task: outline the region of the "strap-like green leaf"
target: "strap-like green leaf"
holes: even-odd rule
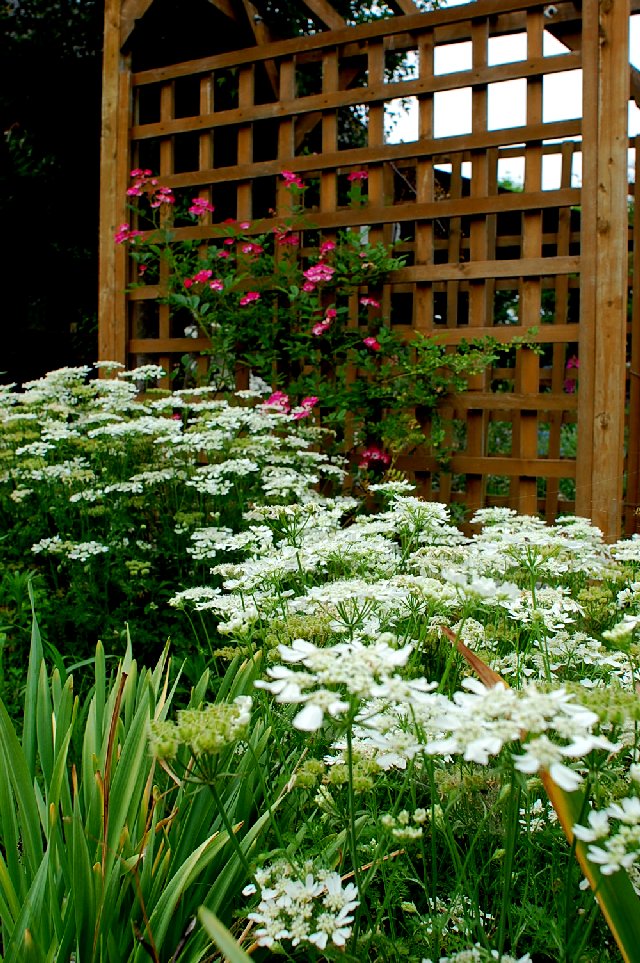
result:
[[[198,913],[201,922],[204,928],[224,957],[227,963],[251,963],[251,958],[237,942],[229,931],[212,912],[205,907],[201,907]]]
[[[49,856],[47,850],[43,857],[19,916],[8,942],[4,958],[4,963],[25,963],[29,953],[32,957],[37,953],[37,949],[34,945],[34,935],[39,930],[42,917],[47,886]]]
[[[8,775],[18,810],[18,816],[24,856],[31,872],[34,876],[42,860],[43,847],[39,812],[34,791],[33,780],[25,757],[4,704],[0,700],[0,745],[4,758],[4,773],[0,778],[4,779]],[[4,823],[5,816],[3,812],[2,817]]]
[[[35,614],[35,604],[32,584],[30,582],[28,588],[32,612],[32,623],[31,642],[24,705],[24,720],[22,742],[24,755],[31,778],[35,777],[35,765],[37,740],[36,723],[36,713],[38,686],[41,665],[43,661],[43,648],[38,623]]]

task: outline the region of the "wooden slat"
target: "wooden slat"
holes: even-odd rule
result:
[[[566,324],[568,320],[570,283],[568,276],[557,276],[555,280],[555,305],[554,326]],[[559,397],[564,390],[566,373],[565,366],[568,359],[565,345],[557,342],[553,347],[553,355],[551,391]],[[553,411],[548,414],[549,428],[548,457],[557,458],[561,455],[563,416],[561,411]],[[558,214],[557,253],[560,257],[568,255],[571,241],[571,212],[567,209],[561,209]],[[545,517],[551,522],[555,521],[559,510],[560,490],[558,480],[550,479],[547,483],[545,498]],[[570,187],[572,177],[573,143],[565,142],[562,147],[561,188]],[[543,234],[542,243],[550,243]],[[570,395],[575,401],[576,395]]]
[[[497,130],[470,136],[460,135],[444,138],[426,139],[417,143],[386,145],[376,148],[351,148],[329,155],[297,156],[291,167],[296,173],[314,172],[329,168],[361,167],[368,163],[375,162],[419,159],[429,157],[436,163],[447,163],[453,154],[458,154],[461,160],[468,160],[469,146],[475,150],[499,147],[505,136],[505,131]],[[191,186],[202,183],[225,182],[256,175],[255,167],[244,168],[239,165],[229,167],[183,173],[172,178],[170,187]],[[509,128],[508,137],[525,144],[538,141],[545,137],[561,138],[579,136],[581,123],[575,121],[522,128]],[[271,174],[277,175],[281,171],[280,161],[274,160],[260,162],[260,173],[264,176]],[[580,204],[579,190],[575,190],[571,204]],[[544,153],[556,152],[550,148]],[[284,120],[292,115],[283,115]]]
[[[486,277],[471,278],[469,289],[468,325],[470,338],[475,336],[475,329],[486,326],[492,316],[492,307],[489,303]],[[478,465],[480,461],[487,453],[487,441],[488,421],[485,413],[476,409],[470,409],[466,421],[466,454]],[[475,262],[487,263],[490,253],[490,247],[487,218],[481,216],[471,217],[469,232],[469,268],[473,270]],[[491,195],[487,151],[472,151],[470,193],[472,198],[487,198]],[[488,23],[479,20],[472,23],[472,62],[475,72],[482,73],[487,63],[488,51]],[[474,86],[472,93],[472,135],[487,130],[488,101],[487,86]],[[485,479],[476,466],[468,474],[466,482],[467,502],[472,513],[484,504]],[[469,377],[468,386],[473,391],[486,390],[486,373]]]
[[[535,393],[527,394],[526,392],[516,391],[510,393],[473,391],[460,393],[450,400],[452,407],[456,410],[468,411],[476,408],[480,410],[505,411],[556,412],[577,409],[577,397],[573,395],[561,395]]]
[[[524,409],[514,415],[512,434],[512,452],[522,458],[533,458],[537,457],[538,435],[538,425],[537,412]],[[517,352],[515,390],[527,394],[536,393],[539,385],[539,355],[527,347]],[[525,327],[538,327],[541,308],[541,287],[539,278],[523,277],[520,284],[520,302],[521,320]],[[523,211],[522,238],[522,255],[524,259],[540,257],[542,236],[542,212],[537,210]],[[514,507],[527,514],[535,513],[537,505],[537,486],[534,479],[520,478],[515,481],[512,491]],[[539,145],[530,145],[525,160],[525,192],[532,193],[539,191],[542,183],[542,155]],[[542,52],[543,15],[541,11],[532,11],[527,15],[527,45],[529,56],[539,56]],[[527,122],[538,123],[542,122],[542,80],[530,78],[527,83]]]
[[[482,456],[482,457],[454,454],[451,459],[451,471],[455,474],[475,475],[479,472],[482,476],[493,475],[513,477],[518,476],[532,478],[556,477],[561,478],[575,478],[576,470],[576,462],[570,459],[547,459],[543,458],[529,459]],[[427,455],[417,454],[409,458],[399,458],[397,464],[398,468],[419,471],[438,471],[438,465],[435,459]]]
[[[489,197],[470,197],[419,204],[394,206],[391,213],[388,208],[367,208],[366,217],[367,224],[380,224],[390,220],[399,223],[425,218],[442,219],[458,216],[470,216],[532,209],[536,207],[553,209],[559,205],[569,207],[580,194],[579,189],[526,195],[522,194],[505,194]],[[362,222],[362,213],[348,208],[330,214],[314,213],[314,225],[320,228],[333,228],[355,226]],[[198,239],[223,235],[221,230],[200,226],[175,228],[175,239],[180,240]],[[541,259],[541,270],[534,268],[534,273],[547,273],[546,264],[554,274],[554,262],[560,274],[577,270],[578,261],[576,257],[558,259],[550,257]],[[519,272],[513,269],[513,262],[505,261],[496,262],[496,276],[519,276]],[[448,266],[456,271],[472,270],[465,264]],[[271,227],[268,218],[254,230],[262,231]]]
[[[279,102],[255,105],[248,113],[240,107],[210,115],[182,118],[167,129],[161,122],[144,125],[133,129],[132,136],[136,139],[198,129],[204,126],[234,124],[251,120],[270,119],[294,112],[300,114],[360,104],[381,104],[389,100],[469,87],[476,88],[491,83],[540,77],[556,72],[561,73],[581,67],[581,58],[568,55],[560,55],[550,58],[536,58],[530,61],[479,67],[472,70],[385,84],[382,78],[364,88],[359,87],[328,93],[315,94],[297,97],[292,102]]]
[[[238,80],[238,96],[241,107],[248,106],[254,104],[255,82],[255,68],[251,66],[239,69]],[[237,205],[236,216],[238,220],[251,220],[253,216],[252,191],[252,183],[251,178],[239,182],[236,189]],[[253,161],[253,127],[248,123],[241,126],[238,132],[237,152],[238,164],[246,166],[251,165]]]
[[[128,349],[130,354],[152,355],[159,354],[174,355],[180,353],[199,351],[203,351],[210,347],[210,340],[203,338],[168,337],[164,338],[131,338],[128,343]]]

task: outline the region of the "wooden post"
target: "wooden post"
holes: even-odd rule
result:
[[[127,221],[126,197],[128,153],[128,139],[130,71],[129,59],[121,53],[120,32],[121,0],[105,0],[101,154],[99,277],[99,359],[126,363],[127,322],[125,297],[126,277],[126,252],[123,245],[119,247],[114,244],[114,235],[119,225]]]
[[[578,459],[576,479],[576,512],[590,517],[610,541],[620,536],[622,513],[623,450],[625,393],[625,358],[627,307],[627,104],[629,93],[628,51],[630,0],[583,0],[583,162],[581,268],[580,371],[578,414]]]

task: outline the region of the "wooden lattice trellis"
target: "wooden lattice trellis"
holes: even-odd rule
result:
[[[458,446],[448,474],[441,473],[426,448],[403,466],[415,472],[425,496],[463,502],[472,509],[493,501],[552,518],[567,508],[589,516],[614,538],[624,517],[626,530],[634,530],[639,481],[640,353],[640,286],[636,284],[628,317],[629,276],[640,277],[640,254],[628,226],[627,135],[629,2],[583,1],[580,14],[572,3],[487,0],[422,14],[410,0],[398,4],[396,17],[349,27],[326,0],[305,0],[323,30],[294,39],[275,41],[255,7],[247,1],[211,0],[215,15],[234,26],[234,49],[221,49],[222,30],[209,57],[151,67],[144,37],[149,0],[107,0],[103,159],[100,356],[122,361],[155,360],[170,368],[173,359],[204,346],[173,329],[168,307],[157,302],[162,282],[126,293],[128,269],[124,252],[113,247],[113,230],[127,218],[124,200],[129,168],[140,165],[159,171],[164,184],[214,201],[217,216],[248,220],[284,210],[287,201],[277,179],[283,168],[296,172],[314,187],[313,223],[325,232],[366,223],[372,240],[402,237],[407,263],[383,288],[383,313],[401,331],[431,333],[454,347],[462,338],[490,334],[507,344],[515,337],[525,342],[502,367],[475,378],[467,391],[447,403]],[[543,108],[547,78],[582,68],[584,108],[580,117],[548,121]],[[524,85],[524,118],[517,128],[490,124],[488,106],[495,85],[513,81]],[[437,121],[452,91],[465,89],[469,108],[468,127],[452,135],[438,136]],[[414,140],[395,144],[384,121],[389,111],[407,97],[413,102],[418,122]],[[360,212],[343,204],[345,176],[361,167],[368,171],[368,203]],[[454,43],[470,58],[467,68],[446,73],[438,69],[438,52]],[[527,47],[521,59],[496,58],[495,38],[524,35]],[[522,191],[501,189],[500,170],[519,157],[525,173]],[[352,147],[341,134],[354,109],[367,143]],[[212,224],[175,228],[176,240],[212,237]],[[579,355],[579,391],[567,391],[567,360]],[[551,190],[543,174],[554,157],[561,174]],[[623,510],[625,397],[628,427],[626,496]],[[563,52],[549,53],[544,37],[551,32],[565,44]],[[400,54],[414,66],[400,78],[394,67]],[[577,420],[578,458],[566,448]],[[562,491],[567,479],[575,483],[575,502]],[[576,157],[582,161],[582,186],[576,186]],[[247,40],[237,40],[242,23],[252,29]],[[138,69],[136,50],[146,50],[144,69]],[[502,438],[500,455],[489,441]],[[631,249],[636,270],[628,272]]]

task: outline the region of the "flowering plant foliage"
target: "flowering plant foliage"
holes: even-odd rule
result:
[[[636,689],[640,665],[640,539],[609,545],[586,519],[562,517],[552,525],[498,506],[475,512],[470,535],[453,526],[448,506],[423,501],[402,478],[368,486],[379,510],[366,512],[356,498],[319,493],[322,478],[342,479],[344,471],[319,450],[322,432],[313,422],[319,396],[255,389],[221,401],[213,387],[159,392],[149,386],[164,372],[152,364],[128,373],[111,364],[115,379],[99,379],[88,369],[61,369],[22,388],[0,388],[0,514],[9,537],[1,540],[3,670],[0,693],[9,706],[16,686],[5,670],[23,656],[22,637],[9,623],[8,577],[38,569],[38,597],[56,666],[50,683],[34,669],[28,680],[21,745],[0,705],[0,745],[9,775],[0,803],[6,846],[0,882],[0,920],[21,953],[27,916],[34,943],[63,958],[75,924],[83,946],[118,944],[108,960],[136,963],[143,938],[158,959],[202,960],[212,948],[194,916],[203,900],[253,957],[283,955],[294,961],[535,962],[552,959],[613,963],[618,958],[590,893],[581,888],[581,868],[598,896],[627,891],[617,918],[629,946],[637,945],[637,889],[640,893],[640,708]],[[174,676],[165,651],[155,671],[136,670],[130,650],[107,695],[104,651],[97,647],[90,695],[75,713],[69,663],[84,667],[90,633],[118,646],[113,620],[127,620],[147,651],[171,634],[181,667]],[[569,821],[542,800],[550,783],[574,802]],[[472,678],[460,655],[466,645],[486,665],[490,680]],[[23,909],[17,892],[36,892],[41,882],[48,895]],[[61,806],[62,819],[43,819],[42,799]],[[37,908],[58,903],[64,926]],[[362,457],[384,462],[385,450],[370,444]],[[98,870],[111,880],[108,887],[88,887]],[[73,902],[85,897],[90,928]],[[74,859],[68,860],[64,833],[72,834]],[[106,798],[113,810],[107,826],[102,818]],[[86,731],[70,738],[79,718]]]
[[[307,188],[299,175],[284,170],[281,176],[291,196],[290,214],[267,228],[259,223],[228,221],[211,227],[212,238],[205,242],[175,240],[173,227],[179,217],[172,193],[147,171],[132,171],[135,222],[148,230],[122,225],[114,240],[127,244],[138,273],[136,283],[157,282],[162,275],[161,295],[182,323],[186,335],[211,339],[209,381],[219,387],[232,387],[238,363],[249,368],[255,376],[286,390],[292,398],[317,397],[323,423],[343,434],[348,421],[362,447],[373,444],[391,455],[425,441],[420,425],[428,420],[448,392],[466,388],[467,376],[479,372],[494,360],[497,345],[489,339],[462,345],[453,354],[432,338],[416,335],[410,344],[385,320],[379,295],[383,281],[405,261],[385,244],[369,242],[367,228],[343,229],[326,238],[314,229],[300,202]],[[366,170],[348,174],[350,205],[360,208],[365,202]],[[193,197],[184,219],[209,220],[214,208],[204,197]],[[430,440],[437,453],[444,447],[444,435],[436,418]],[[363,455],[359,465],[375,466]]]

